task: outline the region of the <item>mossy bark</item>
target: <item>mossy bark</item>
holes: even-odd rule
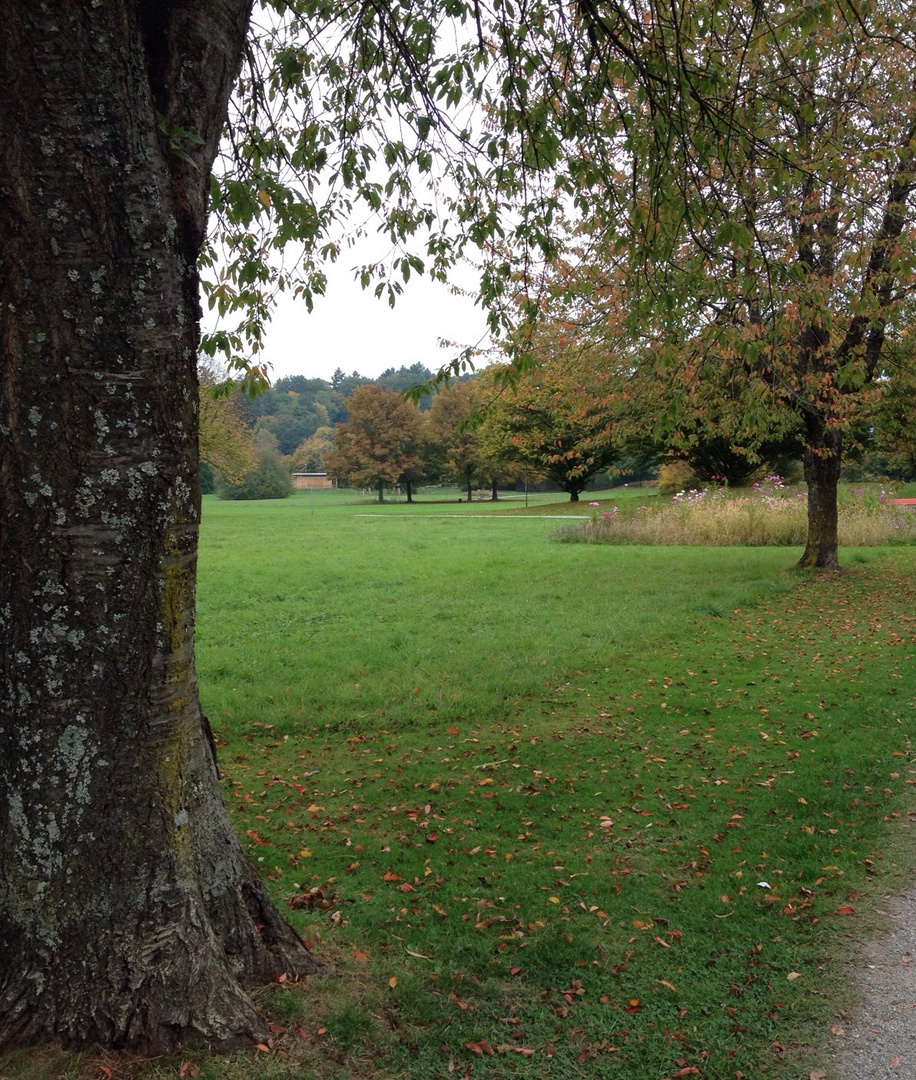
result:
[[[52,5],[0,2],[4,29],[0,49],[0,695],[0,1042],[47,1036],[159,1052],[193,1040],[226,1049],[264,1040],[268,1030],[244,988],[285,972],[306,973],[317,966],[297,935],[278,915],[236,840],[225,808],[198,699],[193,651],[194,597],[199,506],[197,435],[198,254],[206,222],[207,179],[244,42],[249,0],[200,0],[194,4],[60,0]],[[175,154],[180,130],[200,137]]]

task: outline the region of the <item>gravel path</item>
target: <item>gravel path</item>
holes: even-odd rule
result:
[[[861,998],[853,1016],[836,1020],[829,1037],[833,1040],[836,1054],[830,1074],[831,1080],[916,1080],[916,883],[902,891],[885,897],[877,905],[879,915],[887,916],[889,929],[861,946],[858,963],[851,967],[851,974],[859,983]],[[812,1078],[820,1080],[816,1070]]]

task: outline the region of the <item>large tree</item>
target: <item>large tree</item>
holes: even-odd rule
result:
[[[0,71],[0,603],[0,1042],[46,1035],[159,1051],[193,1039],[226,1049],[264,1040],[268,1029],[243,988],[285,972],[310,973],[317,965],[271,904],[262,881],[243,856],[221,798],[211,737],[198,703],[193,651],[195,573],[199,511],[197,417],[198,293],[197,260],[205,233],[210,170],[244,47],[250,0],[148,3],[60,1],[53,4],[3,3]]]
[[[895,1],[765,4],[755,0],[718,3],[648,0],[631,4],[587,4],[593,39],[619,56],[619,86],[607,98],[628,121],[609,142],[617,148],[622,176],[610,193],[626,202],[610,212],[597,201],[588,207],[576,238],[585,273],[571,274],[567,260],[554,275],[556,287],[567,290],[577,323],[594,330],[609,299],[604,287],[625,273],[631,332],[641,335],[654,376],[665,388],[667,403],[658,410],[672,432],[695,423],[697,405],[711,420],[718,409],[734,432],[733,445],[748,445],[789,412],[801,431],[808,496],[808,536],[801,567],[836,567],[837,555],[837,486],[844,444],[860,422],[889,337],[905,326],[916,277],[916,96],[913,83],[916,24]],[[629,170],[630,194],[621,181]]]

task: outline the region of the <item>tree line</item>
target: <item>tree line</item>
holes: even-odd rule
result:
[[[451,382],[413,400],[406,392],[431,380],[432,372],[421,364],[386,371],[375,381],[358,374],[330,381],[300,376],[284,377],[253,402],[237,394],[223,403],[203,402],[202,417],[223,410],[222,441],[211,447],[210,427],[203,421],[202,451],[206,460],[224,474],[204,486],[233,499],[284,497],[290,493],[290,472],[327,472],[341,486],[373,490],[383,502],[386,490],[402,488],[409,503],[421,485],[448,485],[463,489],[469,501],[482,488],[495,500],[499,487],[550,482],[576,502],[593,481],[618,482],[622,478],[657,479],[683,486],[719,485],[739,488],[766,472],[801,480],[805,432],[790,410],[772,410],[764,423],[744,428],[728,392],[707,390],[702,399],[682,408],[673,427],[657,430],[669,384],[637,364],[625,368],[571,347],[568,332],[547,325],[540,330],[538,364],[520,374],[504,363]],[[915,382],[905,366],[880,376],[848,441],[844,474],[849,480],[876,479],[906,480],[916,476],[916,447],[908,412]],[[242,450],[239,460],[226,457],[226,446]]]

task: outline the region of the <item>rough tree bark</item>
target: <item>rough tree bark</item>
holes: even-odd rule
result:
[[[842,458],[842,432],[836,427],[830,427],[822,416],[813,411],[805,412],[806,441],[803,458],[803,466],[808,495],[808,530],[805,550],[797,565],[801,568],[838,569],[838,487]]]
[[[242,51],[251,0],[56,0],[52,3],[1,0],[0,67],[0,867],[0,1042],[54,1034],[70,1041],[162,1051],[191,1040],[225,1049],[263,1040],[268,1030],[243,988],[286,971],[306,974],[317,965],[293,930],[281,919],[240,849],[222,801],[209,734],[198,704],[193,654],[194,589],[198,522],[196,361],[199,306],[195,265],[205,226],[208,176]]]

